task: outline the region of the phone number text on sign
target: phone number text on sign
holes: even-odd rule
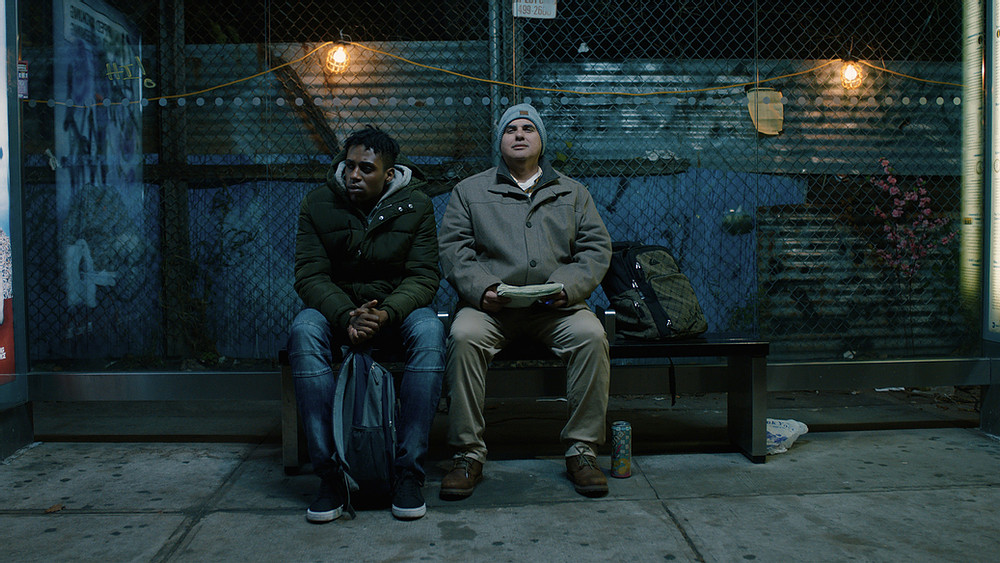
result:
[[[551,19],[556,17],[556,8],[557,0],[513,0],[513,14],[515,17]]]

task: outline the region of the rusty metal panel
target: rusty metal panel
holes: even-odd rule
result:
[[[839,83],[840,63],[827,60],[750,61],[746,60],[651,60],[645,61],[552,63],[534,64],[525,82],[577,92],[619,92],[602,95],[567,93],[527,93],[542,108],[550,138],[572,140],[574,157],[592,158],[625,152],[625,156],[674,155],[699,167],[772,173],[841,174],[870,174],[870,161],[858,156],[887,157],[897,166],[914,174],[959,175],[961,116],[961,64],[889,61],[882,63],[897,72],[932,76],[953,86],[902,81],[869,68],[861,88],[847,92]],[[800,74],[760,84],[782,92],[784,131],[775,137],[758,136],[751,122],[744,86],[702,91],[694,90],[752,83],[756,75],[762,78]],[[654,92],[672,92],[653,96],[628,96]]]
[[[961,88],[899,81],[871,69],[861,88],[847,93],[839,84],[839,64],[826,60],[781,61],[649,60],[645,61],[535,63],[524,82],[548,85],[552,91],[521,91],[524,98],[539,106],[547,125],[551,147],[570,141],[575,159],[676,157],[699,167],[772,173],[863,174],[871,172],[860,154],[886,157],[914,174],[958,175],[960,152]],[[413,154],[451,158],[487,157],[489,84],[434,71],[368,50],[352,47],[350,68],[342,75],[323,72],[325,49],[291,66],[301,81],[305,95],[290,93],[274,75],[267,75],[187,99],[191,155],[235,154],[281,162],[307,160],[324,149],[303,113],[313,104],[339,138],[368,123],[393,131]],[[250,76],[282,61],[298,60],[320,44],[277,44],[268,53],[253,45],[188,45],[189,91],[196,91]],[[389,42],[365,44],[376,50],[405,55],[413,61],[475,77],[489,77],[485,42],[426,42],[397,45]],[[802,74],[763,84],[781,91],[784,110],[784,131],[776,137],[761,137],[753,129],[743,86],[691,93],[686,91],[747,83],[755,77]],[[886,62],[897,71],[929,74],[956,83],[961,82],[959,63]],[[651,96],[628,96],[652,92],[678,92]],[[610,92],[605,95],[581,95],[570,92]]]
[[[947,277],[934,274],[946,266],[950,255],[940,251],[929,255],[922,271],[911,279],[898,277],[876,264],[866,241],[836,209],[809,205],[759,207],[757,214],[757,262],[760,298],[759,309],[761,337],[771,340],[772,357],[776,360],[878,359],[919,356],[950,355],[962,344],[963,319],[957,305],[957,289]]]

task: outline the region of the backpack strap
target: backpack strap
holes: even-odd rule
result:
[[[340,468],[344,475],[348,493],[359,490],[359,485],[350,475],[350,468],[346,458],[345,446],[349,429],[345,429],[345,419],[353,417],[354,407],[354,400],[353,396],[348,400],[346,396],[349,388],[353,389],[356,383],[353,379],[358,370],[361,359],[350,346],[342,346],[342,353],[343,358],[337,378],[332,411],[333,425],[333,440],[335,444],[337,461]]]
[[[655,291],[649,282],[647,276],[643,271],[636,254],[643,246],[637,244],[628,248],[626,255],[628,260],[628,266],[631,270],[631,280],[634,286],[638,290],[643,301],[649,310],[654,322],[661,337],[669,337],[673,332],[671,325],[671,320],[656,297]]]
[[[675,406],[677,394],[676,393],[676,378],[675,367],[671,357],[667,357],[669,364],[669,369],[668,374],[669,380],[669,390],[671,397],[671,406]]]
[[[351,502],[351,483],[354,483],[355,488],[357,485],[350,477],[342,466],[339,470],[340,478],[342,478],[344,482],[346,493],[346,497],[344,500],[344,507],[353,521],[356,517],[356,513]]]
[[[648,295],[654,297],[651,299],[643,299],[643,300],[650,312],[656,325],[661,338],[670,336],[674,331],[672,328],[672,322],[659,301],[655,296],[655,292],[650,284],[644,280],[639,285],[643,287],[641,290],[644,297]]]

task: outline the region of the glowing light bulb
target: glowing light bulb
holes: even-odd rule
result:
[[[326,68],[328,72],[337,73],[343,72],[347,68],[349,60],[347,53],[343,46],[338,46],[335,48],[331,48],[328,52],[326,60]]]
[[[334,51],[333,56],[333,61],[338,64],[343,64],[347,62],[347,55],[345,50],[342,46],[338,46],[336,50]]]
[[[857,88],[861,85],[862,75],[858,63],[851,61],[845,61],[842,67],[842,73],[841,80],[842,84],[845,89],[853,89]]]

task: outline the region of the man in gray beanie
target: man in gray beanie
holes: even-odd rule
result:
[[[441,224],[439,246],[443,273],[461,299],[448,337],[446,371],[450,397],[448,442],[456,450],[451,471],[443,478],[440,493],[443,499],[466,498],[482,479],[487,450],[484,439],[485,376],[489,362],[504,347],[514,341],[532,340],[543,344],[567,364],[567,395],[569,418],[560,436],[565,448],[567,475],[579,494],[600,497],[608,492],[607,480],[596,460],[596,448],[604,443],[610,367],[608,342],[602,324],[584,301],[599,284],[610,264],[611,238],[586,187],[553,169],[544,156],[546,136],[543,122],[536,109],[527,103],[509,107],[498,124],[497,145],[502,158],[500,165],[461,181],[453,190]]]
[[[510,123],[516,119],[527,119],[534,125],[540,138],[541,144],[539,156],[544,154],[547,138],[545,128],[540,116],[535,108],[529,104],[522,103],[508,108],[500,119],[496,132],[495,145],[497,149],[502,151],[502,144],[503,136]]]

